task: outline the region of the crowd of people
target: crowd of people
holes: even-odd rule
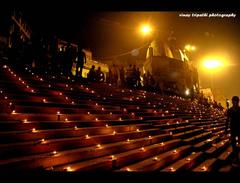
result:
[[[67,43],[67,45],[61,46],[59,50],[58,38],[54,35],[52,38],[48,38],[37,35],[33,35],[31,39],[24,41],[20,39],[19,33],[15,32],[12,36],[11,39],[12,44],[8,51],[9,62],[13,64],[22,64],[31,66],[34,71],[40,72],[44,72],[48,71],[56,75],[61,74],[65,76],[72,76],[72,66],[75,61],[76,65],[76,70],[81,70],[78,72],[76,72],[76,78],[81,78],[82,74],[83,67],[86,62],[86,56],[80,43],[77,48],[72,46],[71,43]]]
[[[95,65],[92,65],[92,66],[87,75],[87,77],[88,81],[93,82],[103,82],[105,81],[105,77],[103,71],[102,73],[101,67],[97,67],[99,68],[96,70],[95,69]]]

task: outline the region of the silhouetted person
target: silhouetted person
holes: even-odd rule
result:
[[[132,81],[133,69],[131,63],[127,69],[126,74],[126,81],[128,86],[132,86]]]
[[[113,79],[112,80],[113,76],[112,69],[113,68],[109,67],[108,78],[108,82],[111,83],[112,83]]]
[[[89,71],[87,75],[88,80],[91,81],[95,81],[96,75],[95,67],[93,64],[92,67]]]
[[[136,74],[137,87],[141,87],[141,76],[140,78],[141,74],[139,67],[138,69],[137,67]]]
[[[111,70],[112,72],[112,83],[116,85],[117,85],[118,79],[118,70],[116,65],[114,63],[113,66]]]
[[[125,87],[125,71],[123,66],[122,65],[119,71],[120,76],[120,80],[122,88],[124,85]]]
[[[238,96],[234,96],[233,98],[232,96],[232,104],[233,106],[229,109],[227,111],[226,130],[225,128],[226,134],[229,126],[230,123],[230,125],[231,143],[233,151],[233,161],[234,159],[233,164],[238,163],[240,162],[239,155],[239,149],[237,146],[237,144],[236,137],[240,138],[240,111],[239,102],[239,98]]]
[[[82,48],[80,47],[82,46],[78,46],[77,60],[76,67],[76,77],[77,79],[79,74],[81,79],[82,77],[82,73],[84,65],[85,62],[86,64],[86,55]],[[80,71],[78,73],[78,71],[80,67]]]
[[[68,43],[65,53],[65,57],[64,64],[65,66],[64,67],[65,75],[67,76],[71,76],[71,71],[73,59],[73,51],[70,43]]]
[[[101,70],[101,66],[100,68],[99,66],[95,74],[95,81],[100,82],[104,82],[104,74]]]

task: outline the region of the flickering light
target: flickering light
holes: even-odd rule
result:
[[[33,133],[37,132],[37,131],[34,127],[32,130]]]
[[[68,120],[69,119],[65,118],[65,121],[68,122]]]
[[[164,142],[161,142],[161,146],[164,146]]]
[[[76,130],[78,130],[78,127],[76,126],[73,128]]]
[[[45,141],[45,139],[41,139],[41,142],[44,143]]]
[[[3,65],[3,68],[7,68],[7,65]]]
[[[23,122],[26,123],[29,121],[26,119],[24,119]]]
[[[95,121],[98,121],[98,118],[95,118]]]
[[[125,140],[128,142],[130,142],[130,139]]]
[[[119,121],[122,121],[122,118],[120,116]]]
[[[90,115],[90,112],[87,112],[88,115]]]
[[[12,105],[12,102],[10,102],[9,105]]]
[[[4,99],[8,99],[7,95],[6,97],[5,95]]]
[[[112,112],[108,113],[111,115],[112,115]]]
[[[85,138],[88,139],[91,137],[89,135],[85,135]]]
[[[57,115],[60,115],[60,111],[57,111]]]
[[[154,161],[158,161],[158,157],[154,157],[153,159]]]
[[[62,95],[62,92],[60,92],[59,95]]]
[[[73,170],[69,165],[68,167],[64,169],[68,172],[72,172]]]
[[[143,120],[143,117],[140,117],[140,120]]]
[[[31,92],[33,93],[34,91],[32,88]]]
[[[117,134],[116,133],[116,131],[113,131],[113,135]]]
[[[94,104],[97,106],[98,106],[98,103]]]
[[[172,172],[176,170],[172,167],[168,168],[171,170],[169,171],[173,171]]]
[[[46,101],[45,97],[43,100],[44,104]]]
[[[68,84],[66,84],[65,87],[68,88]]]
[[[145,151],[145,148],[143,147],[142,146],[141,151]]]
[[[52,154],[55,155],[57,154],[57,151],[53,151]]]
[[[152,136],[148,136],[149,139],[152,139]]]
[[[137,107],[138,111],[140,109],[138,105]]]
[[[173,150],[173,153],[176,154],[177,152],[177,150]]]
[[[131,115],[134,116],[135,115],[132,111]]]
[[[101,144],[97,144],[97,148],[101,148],[102,147]]]
[[[113,155],[112,155],[110,157],[112,160],[116,160],[116,157]]]
[[[26,87],[27,88],[29,88],[28,84]]]
[[[65,97],[66,100],[68,100],[68,97]]]
[[[138,129],[135,131],[139,132],[141,130]]]
[[[75,104],[73,100],[71,103],[74,104]]]
[[[191,158],[186,158],[186,161],[191,161]]]
[[[13,109],[12,114],[16,114],[16,111],[14,110]]]
[[[102,111],[104,111],[104,108],[102,108]]]
[[[108,129],[109,125],[108,124],[105,125]]]
[[[133,171],[129,168],[126,168],[126,171]]]
[[[207,170],[206,166],[202,166],[201,169],[202,171],[206,171]]]

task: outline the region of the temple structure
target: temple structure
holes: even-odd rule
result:
[[[199,91],[199,87],[198,72],[192,61],[188,57],[185,50],[179,48],[171,42],[166,40],[166,41],[160,38],[157,38],[151,42],[147,51],[146,56],[146,60],[143,65],[143,74],[148,72],[153,75],[154,79],[157,81],[160,86],[165,87],[172,87],[177,89],[180,93],[184,95],[187,90],[191,91],[195,93]]]

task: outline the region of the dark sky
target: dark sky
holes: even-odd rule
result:
[[[82,11],[78,11],[67,9],[59,9],[30,7],[32,8],[25,8],[21,10],[25,18],[34,31],[38,31],[49,36],[55,34],[65,40],[75,42],[82,41],[85,47],[90,48],[93,52],[94,57],[99,59],[129,51],[142,46],[147,41],[137,31],[140,23],[148,22],[163,34],[173,29],[179,45],[183,46],[188,43],[196,45],[197,49],[193,56],[195,63],[199,63],[205,55],[213,54],[223,54],[228,56],[229,60],[234,66],[227,67],[223,72],[214,74],[214,83],[215,87],[222,91],[225,97],[229,97],[232,95],[240,95],[240,67],[239,63],[240,53],[240,48],[239,44],[240,40],[239,34],[240,30],[240,14],[237,14],[236,18],[180,18],[178,14],[182,12],[136,12],[138,11],[125,12]],[[209,84],[209,75],[204,72],[199,73],[202,85],[206,88]],[[216,13],[237,13],[235,12],[215,12]],[[212,10],[205,13],[212,13]],[[191,14],[196,12],[187,12]]]

